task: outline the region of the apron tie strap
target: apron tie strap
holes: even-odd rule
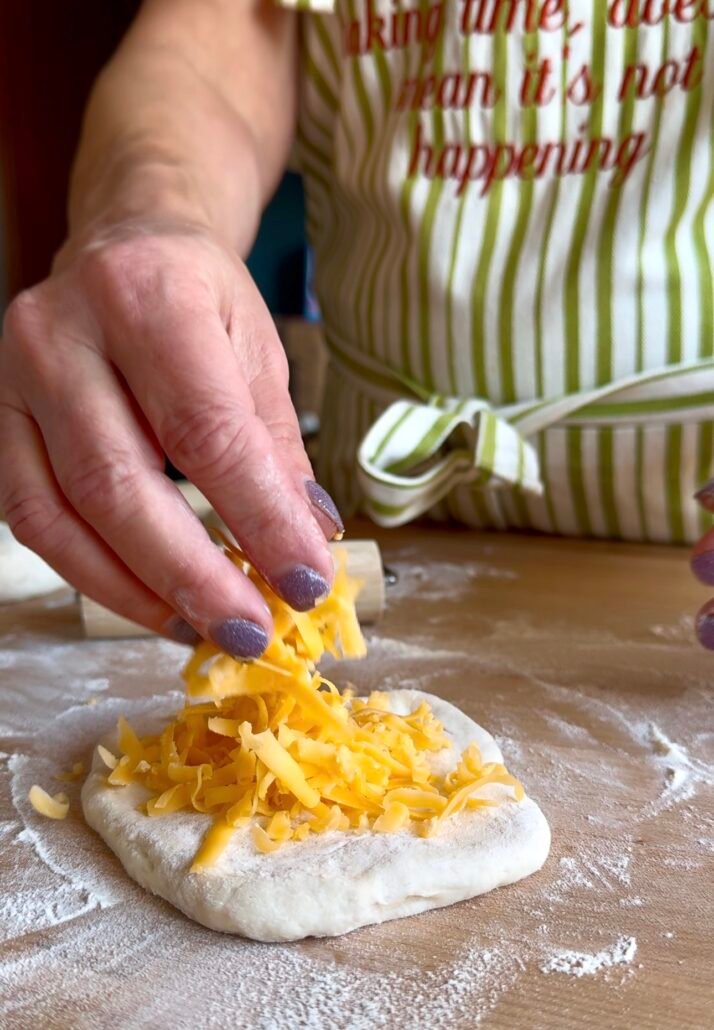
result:
[[[472,482],[479,486],[516,486],[539,495],[542,491],[536,452],[515,427],[483,401],[442,398],[427,404],[402,400],[396,401],[378,418],[364,438],[358,450],[358,477],[364,494],[367,513],[381,526],[402,525],[429,510],[458,484]]]
[[[458,485],[470,483],[479,488],[517,488],[538,496],[543,490],[537,453],[528,439],[553,426],[591,428],[608,426],[694,423],[714,419],[714,358],[645,371],[588,391],[494,408],[481,398],[426,397],[422,388],[391,371],[386,374],[392,382],[378,381],[371,369],[362,371],[354,360],[339,360],[344,356],[333,347],[333,360],[364,393],[377,399],[398,396],[374,422],[357,450],[357,474],[365,499],[365,509],[377,524],[391,527],[401,525],[428,511]],[[418,400],[406,399],[398,394],[417,394]]]

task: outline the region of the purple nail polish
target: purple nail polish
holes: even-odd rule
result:
[[[318,510],[334,525],[334,537],[340,538],[344,532],[344,524],[338,509],[334,501],[327,491],[319,484],[312,480],[307,480],[305,484],[306,492],[311,503]]]
[[[314,607],[317,602],[329,594],[329,584],[316,570],[304,565],[297,565],[275,581],[275,589],[285,601],[293,608],[298,611],[306,611]]]
[[[252,659],[260,657],[268,646],[269,641],[268,634],[260,625],[249,620],[238,618],[231,618],[212,625],[209,630],[211,638],[222,650],[238,659]]]
[[[692,558],[690,563],[692,571],[698,580],[707,585],[714,585],[714,551],[706,550],[696,555]]]
[[[714,615],[710,612],[698,614],[696,621],[696,634],[700,643],[706,648],[710,650],[714,650]]]
[[[200,642],[202,638],[198,631],[185,620],[179,616],[175,616],[166,623],[164,629],[165,633],[178,643],[190,646],[194,646]]]

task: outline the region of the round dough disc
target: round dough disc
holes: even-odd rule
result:
[[[40,557],[28,548],[20,544],[14,537],[7,523],[0,521],[0,603],[23,600],[43,595],[59,589],[67,585],[63,579]]]
[[[136,881],[205,926],[262,941],[287,941],[313,936],[336,936],[357,928],[455,903],[517,881],[541,868],[551,846],[548,822],[534,801],[527,797],[518,803],[509,799],[497,807],[462,812],[446,821],[439,835],[422,839],[409,830],[388,834],[332,831],[285,845],[268,855],[256,852],[248,827],[238,830],[214,867],[192,874],[188,869],[211,820],[207,816],[183,812],[152,819],[136,809],[150,794],[139,784],[113,788],[106,783],[106,769],[97,755],[81,795],[86,820],[103,838]],[[426,699],[455,746],[433,755],[432,765],[439,773],[450,771],[469,742],[479,745],[484,762],[502,761],[501,751],[488,733],[447,701],[419,691],[401,690],[390,692],[392,711],[405,715]]]

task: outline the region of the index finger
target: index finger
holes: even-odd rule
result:
[[[213,545],[204,528],[174,485],[163,474],[162,465],[151,458],[153,450],[135,417],[132,405],[104,359],[90,348],[76,350],[70,367],[63,356],[61,341],[47,348],[42,377],[43,391],[32,389],[32,409],[61,489],[73,507],[136,576],[205,637],[210,637],[222,648],[240,658],[256,658],[267,646],[272,625],[269,611],[256,586]]]
[[[206,495],[258,569],[288,604],[301,611],[310,608],[328,593],[334,570],[324,534],[315,518],[307,496],[289,472],[274,440],[258,412],[228,335],[216,311],[171,313],[161,311],[140,326],[141,348],[126,349],[119,344],[119,366],[158,439],[172,462]],[[268,334],[276,330],[269,323],[258,330]],[[146,364],[156,371],[150,378],[146,373]]]

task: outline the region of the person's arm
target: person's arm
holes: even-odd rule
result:
[[[8,310],[0,353],[0,504],[16,536],[39,553],[81,591],[158,631],[189,640],[192,628],[238,656],[255,656],[264,648],[271,618],[254,586],[213,545],[162,470],[164,453],[206,494],[264,575],[294,607],[307,608],[326,591],[333,570],[326,541],[338,528],[340,518],[314,484],[288,393],[286,360],[269,315],[239,256],[248,252],[263,204],[277,181],[292,139],[296,100],[295,18],[267,0],[148,0],[114,59],[100,76],[89,105],[71,190],[69,235],[49,279],[17,297]]]
[[[96,82],[85,117],[84,129],[75,165],[69,202],[70,236],[80,238],[95,226],[148,215],[187,219],[210,228],[245,257],[255,234],[262,208],[277,184],[292,142],[296,110],[296,29],[294,16],[269,0],[148,0],[118,50]]]

